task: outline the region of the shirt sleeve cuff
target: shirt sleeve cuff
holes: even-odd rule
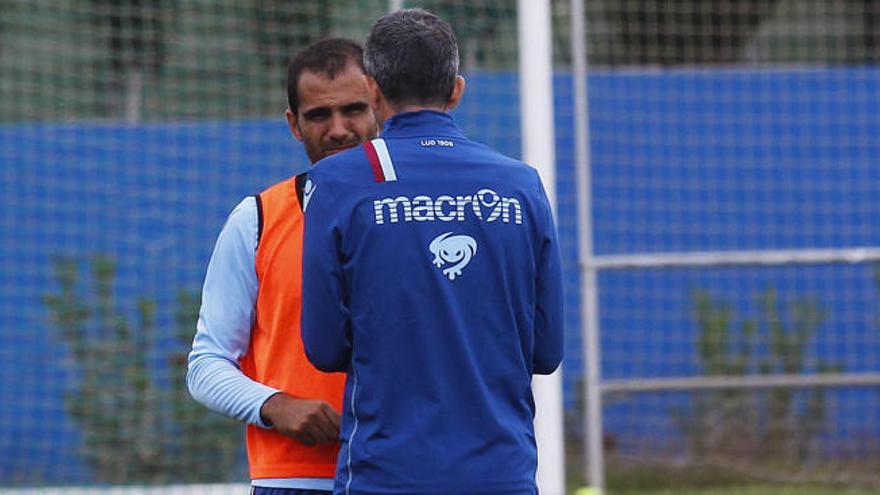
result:
[[[250,423],[264,429],[272,429],[273,426],[264,422],[260,412],[263,405],[268,399],[281,391],[262,384],[256,383],[259,387],[261,389],[254,401],[255,405],[254,411],[252,411]]]

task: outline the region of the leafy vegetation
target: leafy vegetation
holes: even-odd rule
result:
[[[185,385],[186,353],[198,313],[199,299],[195,293],[180,292],[175,311],[175,345],[171,351],[157,347],[156,303],[145,296],[135,300],[136,316],[132,322],[122,309],[125,305],[116,300],[114,290],[116,263],[105,255],[96,255],[88,262],[89,278],[81,275],[83,262],[73,258],[58,257],[54,261],[54,274],[58,290],[44,296],[54,333],[68,345],[72,359],[70,365],[76,379],[65,399],[66,408],[82,434],[81,454],[93,469],[97,481],[111,483],[160,483],[172,481],[225,481],[235,474],[233,468],[242,444],[241,426],[196,404],[189,396]],[[154,363],[149,357],[156,354],[164,356],[164,363]],[[165,372],[171,382],[166,385],[155,377]]]
[[[688,439],[693,457],[705,460],[714,457],[734,457],[748,459],[752,462],[795,468],[808,458],[815,437],[823,430],[827,415],[824,389],[817,387],[797,390],[787,387],[776,387],[757,392],[743,389],[733,389],[696,393],[693,399],[693,409],[679,413],[678,424]],[[793,301],[787,307],[781,304],[774,288],[759,295],[757,303],[761,311],[760,318],[736,320],[729,303],[715,300],[705,291],[696,291],[694,297],[694,314],[698,325],[697,358],[706,376],[766,375],[824,373],[840,371],[842,367],[808,355],[807,349],[824,317],[822,309],[816,301],[806,299]]]

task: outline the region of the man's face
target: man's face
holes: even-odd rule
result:
[[[378,131],[376,119],[369,103],[369,95],[365,76],[356,65],[350,64],[332,80],[323,74],[305,71],[300,74],[297,88],[299,100],[299,106],[296,116],[289,109],[286,114],[292,133],[303,143],[310,161],[314,163],[328,156],[361,143],[376,136]]]

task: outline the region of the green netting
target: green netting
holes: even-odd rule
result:
[[[387,0],[0,0],[0,348],[0,487],[60,486],[147,483],[178,494],[170,485],[203,482],[246,482],[240,428],[187,399],[181,380],[201,282],[214,240],[228,213],[240,199],[307,167],[305,156],[285,125],[285,64],[301,46],[331,35],[363,40],[371,24],[390,7]],[[880,246],[880,177],[876,161],[880,153],[880,1],[861,0],[586,0],[595,241],[598,255]],[[879,271],[869,262],[778,267],[672,268],[604,272],[599,280],[604,375],[613,379],[768,373],[878,372],[880,365]],[[856,493],[856,487],[876,488],[880,441],[876,386],[789,391],[619,394],[609,396],[605,411],[610,493],[685,493],[685,488],[725,494],[755,483],[753,493]],[[456,116],[470,135],[516,157],[520,154],[517,3],[511,0],[409,0],[404,5],[431,8],[452,23],[459,37],[468,90]],[[560,235],[566,267],[566,444],[571,489],[584,481],[578,262],[569,0],[553,0],[554,97]],[[192,487],[190,493],[223,493],[220,488]]]

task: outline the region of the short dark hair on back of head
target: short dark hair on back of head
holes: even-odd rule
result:
[[[299,105],[298,86],[300,77],[303,72],[311,72],[323,75],[332,79],[345,70],[348,65],[352,63],[363,71],[364,67],[363,60],[363,49],[358,43],[351,40],[339,38],[330,38],[314,43],[298,53],[288,64],[287,79],[287,93],[289,106],[293,113],[297,114]]]
[[[400,10],[386,15],[378,20],[372,28],[364,48],[364,62],[366,73],[375,80],[385,97],[393,104],[445,104],[451,96],[458,73],[459,59],[458,44],[451,26],[434,14],[422,9],[415,8]]]

